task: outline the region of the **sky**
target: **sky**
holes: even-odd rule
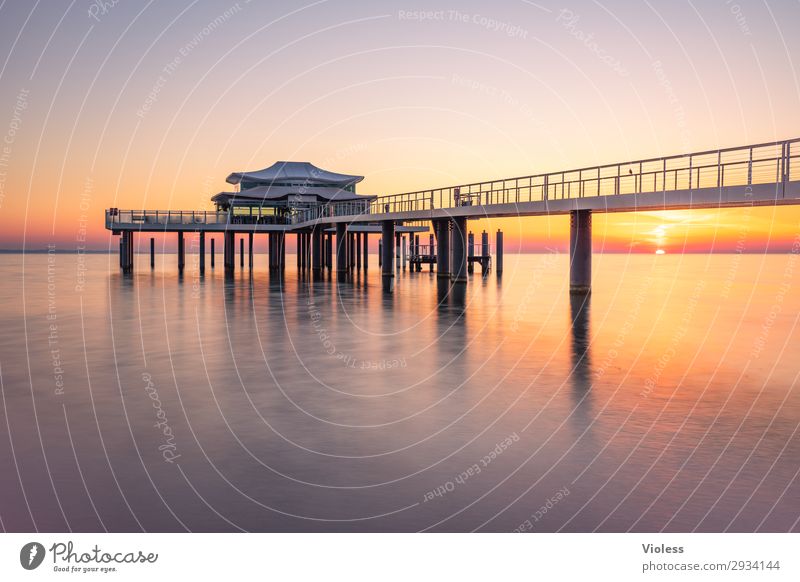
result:
[[[309,161],[326,169],[365,176],[358,192],[379,195],[644,158],[800,137],[800,84],[798,74],[800,3],[793,1],[564,1],[557,3],[516,0],[480,2],[318,0],[310,2],[4,0],[0,10],[0,248],[114,248],[118,242],[103,227],[104,208],[211,209],[210,195],[229,188],[224,179],[230,172],[260,169],[280,160]],[[595,215],[595,249],[618,252],[786,251],[800,231],[800,208],[771,208]],[[507,250],[535,251],[567,245],[567,217],[538,217],[474,223],[473,231],[504,229]]]

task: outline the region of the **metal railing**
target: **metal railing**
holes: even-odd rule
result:
[[[116,225],[136,225],[147,226],[162,225],[166,226],[173,225],[189,225],[224,224],[228,222],[229,217],[227,212],[205,211],[136,210],[123,210],[112,208],[105,211],[106,227],[111,229]]]
[[[297,209],[293,214],[291,220],[291,224],[298,224],[322,218],[327,218],[339,216],[350,216],[363,214],[369,212],[369,203],[364,201],[357,201],[355,202],[342,202],[317,206],[303,209]]]
[[[603,196],[675,191],[714,187],[723,187],[786,182],[800,179],[800,137],[796,139],[619,163],[555,172],[382,196],[370,202],[368,206],[348,207],[346,203],[335,203],[326,207],[327,216],[346,216],[404,212],[442,208],[518,203]]]
[[[279,215],[258,213],[229,215],[227,211],[206,211],[200,210],[188,211],[166,210],[123,210],[113,208],[105,210],[106,228],[112,229],[116,226],[134,226],[149,227],[161,225],[166,227],[180,225],[199,225],[240,224],[288,224],[288,218]]]

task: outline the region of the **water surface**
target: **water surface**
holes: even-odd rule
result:
[[[368,275],[349,281],[311,281],[295,272],[293,256],[283,279],[268,275],[265,256],[257,256],[255,272],[239,271],[227,281],[218,267],[200,278],[191,255],[183,278],[177,275],[175,256],[160,256],[153,272],[142,255],[132,276],[119,274],[116,255],[0,255],[0,367],[3,413],[0,417],[0,521],[8,531],[420,531],[797,531],[800,514],[800,393],[795,389],[800,360],[797,256],[693,255],[689,256],[595,255],[592,299],[569,297],[566,254],[507,255],[504,277],[473,275],[466,289],[454,292],[428,272],[398,272],[394,294],[383,294],[375,255]]]

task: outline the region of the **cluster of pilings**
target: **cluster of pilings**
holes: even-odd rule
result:
[[[305,272],[310,270],[313,275],[320,275],[326,271],[331,272],[335,271],[339,274],[347,274],[355,271],[368,270],[368,233],[348,230],[346,223],[336,224],[335,230],[322,225],[303,231],[297,232],[297,267],[299,272]]]
[[[234,231],[223,231],[223,262],[226,273],[232,273],[235,268],[235,243],[237,234],[247,235],[247,265],[252,271],[254,264],[254,233],[238,233]],[[267,232],[269,265],[270,270],[282,270],[285,265],[285,232],[281,231]],[[120,266],[123,272],[130,273],[133,269],[133,237],[135,230],[122,230],[120,234]],[[184,272],[186,264],[185,231],[177,231],[177,255],[179,272]],[[199,237],[198,255],[198,269],[201,274],[205,272],[206,266],[206,232],[202,231],[198,232]],[[245,268],[245,241],[242,237],[239,242],[239,263],[241,268]],[[150,237],[150,267],[155,268],[155,239]],[[211,268],[215,268],[215,241],[212,237],[210,241],[210,251],[209,255]]]
[[[438,278],[446,278],[457,283],[465,283],[474,263],[479,262],[485,275],[491,267],[491,256],[489,248],[489,235],[484,231],[481,236],[481,246],[480,255],[475,255],[473,235],[467,231],[467,219],[462,217],[432,220],[433,230],[428,247],[428,253],[424,254],[420,252],[420,241],[418,235],[411,235],[411,245],[412,267],[419,271],[424,263],[429,263],[430,269],[435,262]],[[395,221],[382,221],[381,258],[381,271],[385,284],[391,285],[391,280],[394,276],[395,260],[401,259],[405,264],[405,245],[395,231]],[[498,277],[503,272],[503,233],[499,229],[496,234],[495,251],[495,267]],[[401,249],[400,254],[394,249]]]
[[[467,231],[467,217],[451,217],[432,221],[434,231],[429,240],[429,253],[424,256],[420,250],[420,237],[412,232],[409,237],[412,269],[421,270],[421,263],[436,264],[437,278],[445,278],[456,283],[465,283],[475,263],[480,263],[483,275],[487,274],[492,265],[488,233],[482,231],[479,254],[475,253],[474,235]],[[297,267],[300,272],[310,271],[316,275],[335,270],[339,276],[368,269],[368,234],[344,222],[337,222],[334,227],[323,224],[289,233],[297,236]],[[575,294],[586,294],[591,292],[591,210],[576,210],[570,212],[570,293]],[[405,267],[407,256],[405,238],[396,229],[396,220],[380,220],[379,263],[385,288],[391,288],[395,268]],[[223,253],[225,273],[232,273],[235,268],[235,243],[237,234],[247,234],[247,265],[252,271],[254,233],[239,233],[228,229],[223,233],[224,247]],[[287,231],[267,231],[269,266],[270,271],[283,271],[285,267],[285,244]],[[120,266],[125,273],[133,270],[133,230],[121,230],[120,235]],[[499,277],[503,271],[503,233],[498,229],[495,240],[494,269]],[[178,231],[178,270],[183,271],[185,267],[185,250],[184,231]],[[199,269],[202,274],[205,270],[206,260],[205,231],[199,231]],[[245,268],[245,240],[241,237],[239,247],[240,267]],[[150,238],[150,265],[154,267],[154,239]],[[211,268],[215,260],[214,239],[211,239]]]

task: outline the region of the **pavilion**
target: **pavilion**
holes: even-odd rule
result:
[[[313,208],[341,202],[348,202],[366,209],[376,196],[360,195],[355,192],[356,184],[364,180],[363,176],[334,173],[320,168],[308,162],[296,162],[280,161],[267,168],[255,171],[231,173],[225,181],[237,187],[235,192],[220,192],[211,198],[217,210],[227,212],[233,224],[289,224],[293,214]]]

